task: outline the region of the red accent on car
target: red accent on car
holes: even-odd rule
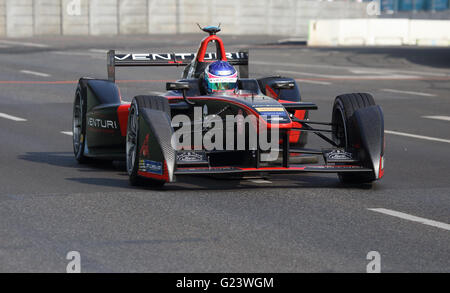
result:
[[[290,143],[298,143],[299,140],[302,133],[301,131],[292,130],[290,134],[290,140],[289,138]],[[306,115],[306,110],[295,110],[294,115],[296,118],[300,120],[304,120]],[[302,124],[297,122],[292,122],[293,128],[302,128]],[[280,103],[294,103],[291,101],[283,100],[279,100]]]
[[[221,55],[221,60],[223,61],[227,61],[225,50],[223,43],[223,41],[216,35],[211,35],[203,39],[197,53],[197,61],[200,62],[204,62],[204,57],[206,53],[208,45],[208,43],[212,41],[216,41],[219,47],[219,48]]]
[[[266,95],[273,98],[277,100],[281,103],[292,103],[291,101],[281,100],[279,98],[276,92],[268,85],[266,85]],[[296,143],[300,140],[301,131],[291,131],[290,134],[289,142],[292,143]],[[294,115],[297,119],[304,120],[306,114],[306,110],[295,110]],[[297,122],[292,122],[293,127],[296,128],[302,128],[302,124]]]
[[[268,85],[266,85],[266,95],[275,99],[278,100],[278,96],[274,90]]]
[[[144,141],[143,145],[141,147],[140,152],[140,156],[144,157],[144,158],[148,157],[149,153],[148,140],[149,142],[149,134],[147,134]]]
[[[293,143],[297,143],[302,135],[305,135],[305,132],[297,131],[292,131],[291,133],[290,142]],[[304,120],[306,115],[306,110],[296,110],[294,114],[295,117],[300,120]],[[297,122],[293,122],[295,128],[302,128],[302,124]]]
[[[118,107],[117,112],[120,127],[121,135],[126,137],[128,119],[129,109],[131,105],[132,104],[123,104]]]
[[[384,156],[380,156],[379,172],[379,177],[377,178],[381,179],[384,175],[383,157]]]

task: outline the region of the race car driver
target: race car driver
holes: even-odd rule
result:
[[[226,61],[215,61],[207,66],[205,70],[204,77],[204,85],[205,89],[208,94],[232,94],[236,92],[237,88],[237,79],[238,75],[236,69]]]

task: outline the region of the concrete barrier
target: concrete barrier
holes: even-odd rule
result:
[[[61,34],[61,0],[34,0],[33,15],[34,13],[34,23],[33,23],[35,35],[57,35]]]
[[[149,0],[148,5],[148,28],[147,30],[149,34],[170,34],[177,33],[177,0]]]
[[[0,36],[15,37],[25,37],[35,35],[97,35],[142,34],[194,33],[199,32],[196,23],[207,25],[222,24],[222,34],[250,35],[249,34],[290,36],[307,38],[308,30],[308,22],[315,17],[327,18],[344,17],[353,18],[357,17],[362,18],[368,16],[365,12],[366,3],[346,2],[339,1],[335,2],[308,0],[189,0],[0,0]]]
[[[366,21],[367,25],[366,45],[398,45],[396,46],[408,44],[409,36],[409,19],[371,19]]]
[[[431,21],[427,20],[415,20],[409,22],[409,33],[410,31],[409,41],[411,45],[439,46],[450,46],[450,21],[446,20],[435,20]]]
[[[89,14],[90,9],[89,4],[89,0],[79,0],[79,2],[73,2],[73,0],[62,0],[62,5],[61,9],[62,17],[62,35],[89,35]]]
[[[91,35],[114,35],[118,34],[119,30],[118,7],[118,0],[89,0],[89,26]]]
[[[14,0],[16,1],[6,0],[6,30],[7,36],[16,37],[25,37],[32,36],[34,33],[33,0]]]
[[[119,34],[147,34],[148,32],[147,26],[148,26],[148,0],[120,0],[119,3]]]
[[[338,46],[361,45],[377,46],[406,45],[423,45],[446,46],[450,46],[450,21],[434,20],[387,19],[340,19],[338,20],[312,20],[310,23],[310,30],[308,40],[308,44],[312,46]]]

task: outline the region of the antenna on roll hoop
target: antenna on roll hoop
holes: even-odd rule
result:
[[[213,26],[201,27],[199,23],[197,23],[198,27],[203,31],[208,33],[210,35],[215,35],[222,30],[220,29],[221,24],[220,22],[218,26]]]

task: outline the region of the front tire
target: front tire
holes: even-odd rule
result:
[[[362,147],[356,122],[353,116],[354,112],[359,109],[369,107],[375,105],[375,102],[371,94],[365,93],[353,93],[351,94],[345,94],[337,96],[333,105],[332,120],[332,137],[334,142],[340,147],[346,149],[353,149]],[[359,184],[372,183],[375,179],[372,173],[338,173],[339,180],[345,184]]]
[[[166,98],[155,96],[138,96],[134,98],[130,107],[128,120],[126,140],[126,166],[129,177],[129,181],[132,186],[139,186],[162,187],[166,182],[163,180],[159,180],[141,177],[138,173],[139,169],[139,160],[140,160],[139,143],[140,132],[139,125],[139,113],[144,108],[149,108],[164,111],[170,114],[170,107]]]

